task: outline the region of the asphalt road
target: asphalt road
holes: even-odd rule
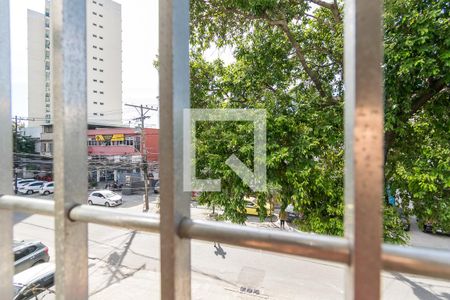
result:
[[[215,245],[211,242],[192,241],[191,247],[192,277],[192,299],[344,299],[345,266],[304,258],[246,249],[227,245]],[[159,247],[159,236],[155,234],[139,233],[133,231],[89,224],[89,265],[90,299],[159,299],[160,278]],[[395,273],[382,273],[382,299],[450,299],[450,282]],[[51,261],[54,261],[54,218],[37,215],[30,216],[15,214],[14,239],[39,239],[50,248]],[[417,246],[433,246],[444,249],[450,249],[450,237],[425,234],[417,230],[417,226],[412,222],[411,244]],[[136,211],[142,211],[142,196],[126,196],[123,207],[109,209],[122,209]],[[203,208],[191,208],[193,218],[208,218],[209,211]],[[268,222],[258,225],[257,221],[252,219],[251,226],[275,227],[278,225]],[[152,203],[151,207],[154,212],[157,208]],[[152,195],[151,202],[156,199]]]

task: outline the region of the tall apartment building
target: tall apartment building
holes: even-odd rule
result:
[[[116,126],[122,125],[122,70],[121,23],[121,5],[111,0],[88,0],[86,21],[87,29],[87,99],[88,123],[97,125]],[[28,15],[28,115],[35,120],[29,122],[29,127],[53,124],[53,101],[51,93],[51,17],[51,0],[46,0],[45,15],[29,10]]]

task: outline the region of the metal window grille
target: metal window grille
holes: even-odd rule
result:
[[[345,77],[346,93],[345,116],[345,202],[346,206],[345,238],[324,236],[296,235],[190,219],[188,194],[182,192],[182,110],[189,107],[189,1],[161,0],[159,6],[160,42],[161,152],[161,215],[166,221],[160,224],[159,218],[89,207],[83,204],[87,190],[86,99],[86,3],[82,0],[52,0],[54,48],[52,67],[54,83],[52,92],[55,98],[55,202],[13,196],[11,187],[12,153],[9,0],[0,0],[0,134],[3,138],[0,148],[0,263],[0,295],[5,299],[12,299],[13,256],[11,251],[13,234],[12,210],[54,216],[56,241],[56,291],[58,299],[87,299],[88,293],[87,224],[93,223],[161,233],[161,299],[187,299],[191,297],[190,239],[217,241],[234,245],[337,262],[348,266],[346,293],[347,299],[380,299],[380,270],[389,270],[450,279],[450,256],[448,252],[431,249],[413,248],[382,244],[380,211],[383,186],[383,132],[381,0],[346,0],[345,17]]]

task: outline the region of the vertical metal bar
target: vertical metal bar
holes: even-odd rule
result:
[[[161,134],[160,143],[161,215],[161,233],[160,237],[161,249],[161,299],[191,299],[190,248],[190,240],[180,238],[177,231],[182,218],[190,216],[190,199],[188,194],[183,192],[183,163],[182,159],[183,139],[182,125],[183,119],[183,109],[188,108],[190,95],[189,86],[189,1],[181,0],[159,0],[159,46],[160,68],[160,130]]]
[[[0,194],[12,194],[12,172],[13,168],[11,113],[11,79],[10,46],[10,17],[9,0],[0,0],[0,135],[2,139],[0,146]],[[13,230],[13,224],[12,219],[13,213],[9,210],[0,209],[0,279],[0,294],[3,299],[12,299],[13,295],[12,282],[14,271],[12,248]]]
[[[382,0],[350,0],[345,2],[345,30],[344,34],[345,54],[345,163],[345,199],[346,203],[345,222],[345,234],[351,243],[351,262],[347,274],[347,280],[346,295],[347,299],[380,299],[381,246],[382,229],[381,206],[383,191],[383,119],[384,115],[383,100],[382,73],[381,67],[382,59],[382,33],[381,24]]]
[[[52,95],[54,103],[54,143],[55,203],[56,289],[57,299],[88,299],[88,279],[87,224],[70,221],[68,211],[77,204],[86,202],[87,192],[87,100],[86,33],[86,0],[53,0],[51,9],[52,47]]]

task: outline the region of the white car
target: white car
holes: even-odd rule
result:
[[[44,183],[43,181],[34,181],[24,185],[18,189],[19,192],[25,194],[32,194],[36,192],[39,192],[39,190]]]
[[[116,206],[122,204],[122,196],[116,193],[109,190],[99,190],[91,193],[88,198],[88,204],[91,205],[95,204],[99,205],[103,205],[108,207],[111,206]]]
[[[39,193],[42,195],[47,195],[53,193],[54,193],[54,183],[53,181],[51,182],[47,182],[43,184],[39,190]]]
[[[32,182],[37,181],[34,179],[22,179],[17,181],[17,187],[18,189],[23,187],[25,185]],[[15,182],[13,182],[13,187],[15,186]]]
[[[55,273],[55,265],[51,263],[41,263],[15,275],[13,279],[14,291],[14,300],[37,299],[44,299],[46,295],[55,293],[52,289],[54,285]]]

